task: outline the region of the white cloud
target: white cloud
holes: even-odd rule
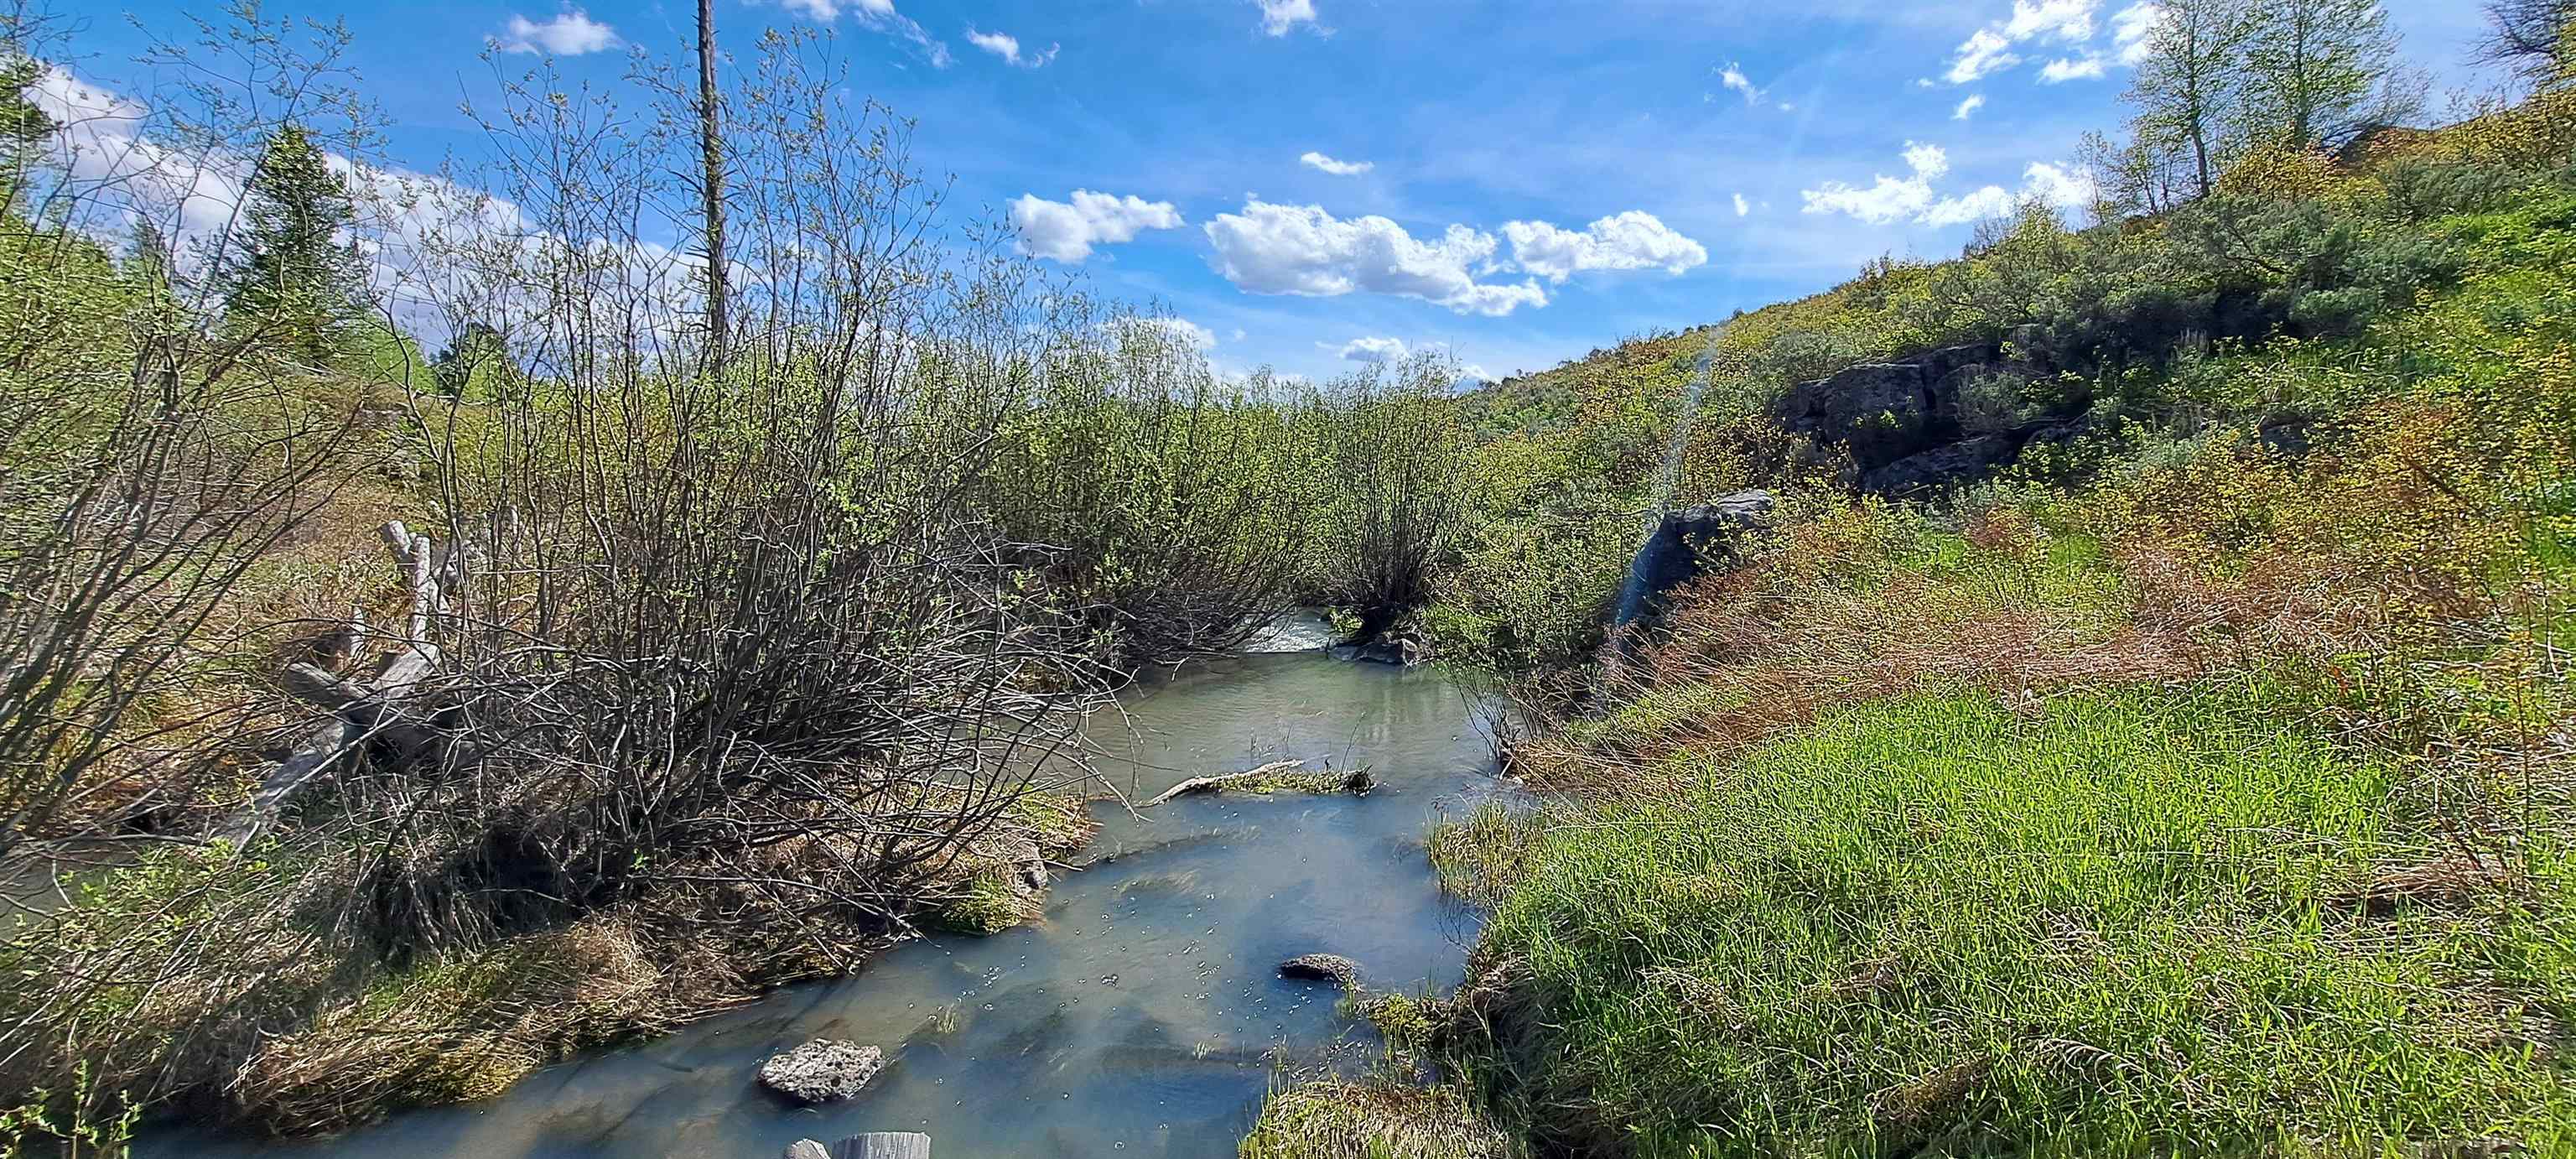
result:
[[[1496,377],[1479,364],[1471,363],[1463,363],[1459,365],[1457,382],[1461,384],[1474,383],[1488,383],[1498,381]]]
[[[1054,59],[1060,50],[1060,45],[1051,45],[1045,52],[1023,57],[1020,41],[1015,37],[999,32],[988,33],[969,28],[966,35],[968,41],[978,48],[999,57],[1007,64],[1034,69],[1043,67]]]
[[[1398,338],[1369,336],[1354,339],[1340,348],[1338,357],[1349,361],[1382,364],[1402,361],[1408,354],[1407,345]]]
[[[612,26],[591,20],[582,9],[567,10],[548,21],[535,22],[522,15],[512,15],[506,23],[504,33],[496,42],[505,52],[530,53],[543,52],[559,56],[576,56],[602,51],[620,43]]]
[[[1986,103],[1986,97],[1980,93],[1968,97],[1959,103],[1951,117],[1955,120],[1967,120]]]
[[[1987,185],[1963,196],[1943,199],[1928,206],[1915,218],[1918,223],[1940,228],[1969,223],[1974,221],[2011,215],[2018,204],[2013,195],[1999,186]]]
[[[2089,54],[2079,58],[2063,58],[2051,61],[2043,68],[2040,79],[2043,83],[2056,84],[2079,79],[2099,79],[2105,75],[2107,61],[2101,56]]]
[[[1025,253],[1062,262],[1078,263],[1087,259],[1096,245],[1130,242],[1143,230],[1176,228],[1184,224],[1181,214],[1170,202],[1149,202],[1132,195],[1123,197],[1077,189],[1069,202],[1056,202],[1027,194],[1010,203],[1010,216]]]
[[[108,242],[147,222],[168,240],[178,277],[193,284],[225,247],[245,194],[251,159],[225,148],[171,149],[144,135],[148,108],[48,65],[28,87],[27,95],[59,128],[35,147],[46,150],[77,212],[73,224]],[[430,342],[445,337],[448,318],[434,307],[435,299],[456,286],[429,258],[432,250],[459,243],[474,243],[485,256],[507,261],[511,251],[529,257],[572,245],[539,229],[512,203],[432,175],[358,165],[340,154],[324,152],[323,161],[354,193],[356,218],[340,239],[362,257],[366,282],[407,328]],[[656,306],[683,303],[696,286],[689,256],[666,247],[636,245],[610,252],[602,242],[583,255],[586,262],[608,261],[603,277],[656,293]],[[661,309],[644,320],[656,329],[676,317]]]
[[[1842,213],[1872,224],[1885,224],[1925,213],[1934,200],[1930,183],[1948,172],[1946,154],[1939,147],[1909,142],[1904,154],[1912,175],[1903,179],[1878,174],[1874,185],[1865,189],[1830,180],[1815,189],[1802,191],[1805,213]]]
[[[1351,176],[1367,173],[1374,168],[1373,162],[1355,162],[1341,161],[1316,151],[1308,151],[1300,157],[1301,164],[1335,176]]]
[[[917,22],[898,13],[892,0],[779,0],[780,6],[820,23],[833,23],[845,12],[850,12],[862,26],[911,42],[934,68],[947,68],[953,63],[953,56],[945,43],[933,37]]]
[[[1742,95],[1748,105],[1758,105],[1762,103],[1763,91],[1753,84],[1736,63],[1730,63],[1720,71],[1720,78],[1723,86]]]
[[[2046,162],[2034,162],[2025,169],[2024,193],[2059,208],[2075,208],[2091,205],[2098,197],[2097,185],[2090,175]]]
[[[1990,74],[2020,63],[2021,58],[2010,52],[2012,41],[1993,29],[1981,29],[1960,45],[1946,79],[1954,85],[1974,82]]]
[[[2151,0],[2142,0],[2123,9],[2112,17],[2114,49],[2119,63],[2133,67],[2145,59],[2149,46],[2149,39],[2166,14],[2163,8]]]
[[[1300,23],[1319,28],[1317,13],[1312,0],[1253,0],[1263,15],[1262,28],[1266,34],[1275,37],[1289,35]]]
[[[1737,192],[1731,196],[1735,214],[1740,217],[1747,216],[1751,211],[1751,207],[1747,200],[1741,193]]]
[[[2030,42],[2046,40],[2069,46],[2083,46],[2095,36],[2095,15],[2102,0],[2014,0],[2012,14],[1979,30],[1957,48],[1946,78],[1953,85],[1970,83],[2024,62],[2014,47]],[[2099,54],[2088,49],[2079,56],[2059,58],[2047,66],[2045,79],[2052,83],[2102,74]],[[2128,11],[2113,19],[2125,34]]]
[[[2092,17],[2099,0],[2015,0],[2013,14],[2002,26],[2003,35],[2016,42],[2028,40],[2043,36],[2052,36],[2064,43],[2075,44],[2089,39],[2093,33]]]
[[[1187,319],[1174,316],[1160,317],[1139,317],[1126,320],[1124,325],[1159,335],[1184,348],[1202,353],[1213,350],[1217,343],[1217,337],[1212,330]]]
[[[1599,270],[1632,270],[1660,268],[1675,276],[1707,262],[1707,251],[1697,242],[1670,229],[1652,214],[1634,210],[1596,220],[1582,231],[1569,231],[1545,222],[1515,221],[1507,223],[1502,231],[1512,244],[1513,260],[1525,271],[1560,284],[1576,272]]]
[[[1906,220],[1938,228],[2011,214],[2024,201],[2037,200],[2062,209],[2081,208],[2095,200],[2091,178],[2053,163],[2035,162],[2026,167],[2021,189],[2017,193],[1992,184],[1956,197],[1940,197],[1932,185],[1950,172],[1946,154],[1936,146],[1909,143],[1904,155],[1912,175],[1903,179],[1879,175],[1871,188],[1860,188],[1831,180],[1803,193],[1806,214],[1842,213],[1874,225]]]
[[[1465,313],[1502,317],[1523,306],[1543,307],[1548,298],[1534,278],[1517,285],[1477,282],[1472,271],[1491,270],[1498,241],[1490,234],[1453,224],[1437,240],[1417,240],[1396,222],[1376,215],[1340,220],[1318,206],[1289,206],[1265,202],[1249,197],[1240,213],[1222,213],[1202,227],[1215,252],[1214,269],[1238,287],[1251,293],[1327,297],[1363,292],[1415,298]]]

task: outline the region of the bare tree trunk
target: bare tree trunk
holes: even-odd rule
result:
[[[699,111],[700,144],[703,166],[703,206],[707,269],[708,368],[713,374],[723,373],[728,336],[728,281],[726,264],[723,189],[723,160],[716,72],[716,53],[712,0],[698,0]]]

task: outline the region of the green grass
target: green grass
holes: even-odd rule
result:
[[[2390,1140],[2515,1139],[2544,1153],[2576,1146],[2576,1076],[2549,1051],[2576,999],[2576,893],[2562,844],[2532,834],[2526,886],[2355,903],[2389,869],[2434,860],[2439,848],[2393,821],[2396,775],[2274,726],[2240,697],[2071,697],[2021,718],[1976,695],[1923,695],[1852,709],[1706,776],[1675,800],[1618,806],[1544,837],[1488,930],[1484,951],[1521,964],[1533,1032],[1469,1064],[1542,1138],[1651,1155],[1879,1155],[1929,1149],[1991,1153],[2327,1151],[2378,1154]]]

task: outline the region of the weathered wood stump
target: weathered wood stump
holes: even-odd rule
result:
[[[931,1139],[927,1134],[880,1132],[851,1137],[828,1146],[811,1140],[800,1140],[786,1148],[785,1159],[929,1159]]]

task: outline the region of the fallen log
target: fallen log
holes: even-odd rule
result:
[[[443,566],[435,557],[431,537],[410,532],[400,521],[388,521],[378,531],[410,596],[395,650],[380,662],[372,679],[362,682],[311,662],[292,663],[279,678],[284,692],[329,714],[298,739],[240,812],[211,835],[243,848],[282,812],[291,799],[352,751],[369,742],[385,744],[400,758],[412,762],[432,757],[444,738],[404,704],[436,671],[443,655],[432,639],[434,622],[446,610],[448,586],[462,582],[463,555],[452,550]],[[344,667],[354,664],[371,632],[361,612],[323,641],[320,652]]]
[[[1295,773],[1306,764],[1301,760],[1284,760],[1246,771],[1184,780],[1139,807],[1148,809],[1180,796],[1218,793],[1239,787],[1258,787],[1267,782],[1270,787],[1315,793],[1349,792],[1364,795],[1375,787],[1376,780],[1366,765],[1343,775],[1328,770],[1318,773]]]

